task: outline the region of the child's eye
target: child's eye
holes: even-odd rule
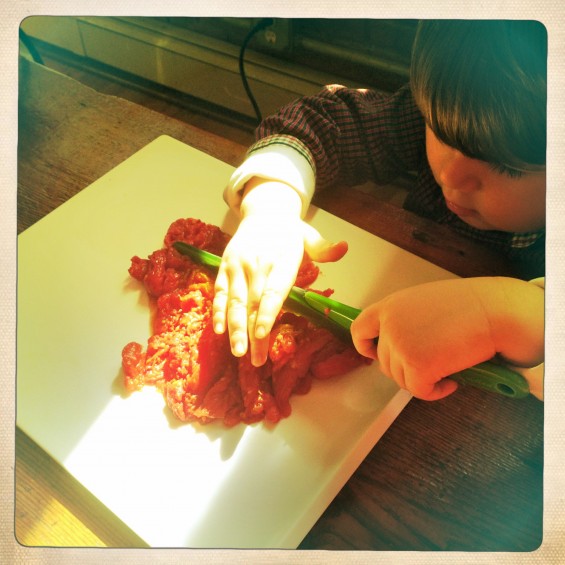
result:
[[[503,164],[489,163],[492,170],[500,174],[503,174],[511,178],[520,178],[524,175],[523,171],[510,167]]]

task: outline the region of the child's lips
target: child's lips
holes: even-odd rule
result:
[[[474,215],[476,212],[472,209],[467,208],[459,205],[447,199],[446,200],[446,204],[449,210],[456,214],[457,216],[464,217]]]

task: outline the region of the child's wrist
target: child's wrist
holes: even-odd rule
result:
[[[262,179],[258,178],[254,178],[247,183],[244,192],[240,208],[242,218],[254,214],[284,216],[300,218],[302,203],[300,196],[291,186],[281,182]]]
[[[512,363],[527,367],[535,366],[543,361],[544,329],[544,300],[543,289],[525,281],[504,277],[483,278],[474,279],[476,289],[482,294],[482,298],[491,326],[492,334],[497,350]]]

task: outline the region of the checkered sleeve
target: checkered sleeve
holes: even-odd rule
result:
[[[349,186],[372,180],[379,184],[389,182],[406,170],[415,170],[425,155],[424,121],[415,104],[408,85],[391,95],[368,89],[351,89],[336,84],[325,87],[318,95],[303,98],[282,108],[279,112],[265,119],[257,130],[258,143],[264,145],[266,140],[282,135],[297,138],[307,149],[312,158],[316,175],[316,190],[338,183]]]
[[[338,85],[329,85],[317,95],[302,98],[286,106],[262,122],[256,133],[257,142],[249,149],[244,163],[234,173],[224,195],[229,205],[237,209],[245,183],[254,176],[285,182],[294,188],[301,197],[305,213],[314,191],[339,183],[349,187],[372,179],[378,184],[387,183],[407,170],[414,170],[425,157],[424,123],[407,86],[392,95],[365,89],[351,89]]]

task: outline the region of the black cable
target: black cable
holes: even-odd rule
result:
[[[23,31],[20,26],[19,31],[19,39],[25,46],[28,50],[32,58],[35,62],[43,65],[44,63],[39,53],[36,49],[28,35]]]
[[[239,70],[243,85],[257,117],[258,123],[262,122],[262,116],[258,105],[255,99],[248,83],[244,67],[244,55],[248,44],[254,35],[258,32],[272,25],[275,21],[271,18],[264,18],[253,26],[245,38],[240,49],[239,60]]]

